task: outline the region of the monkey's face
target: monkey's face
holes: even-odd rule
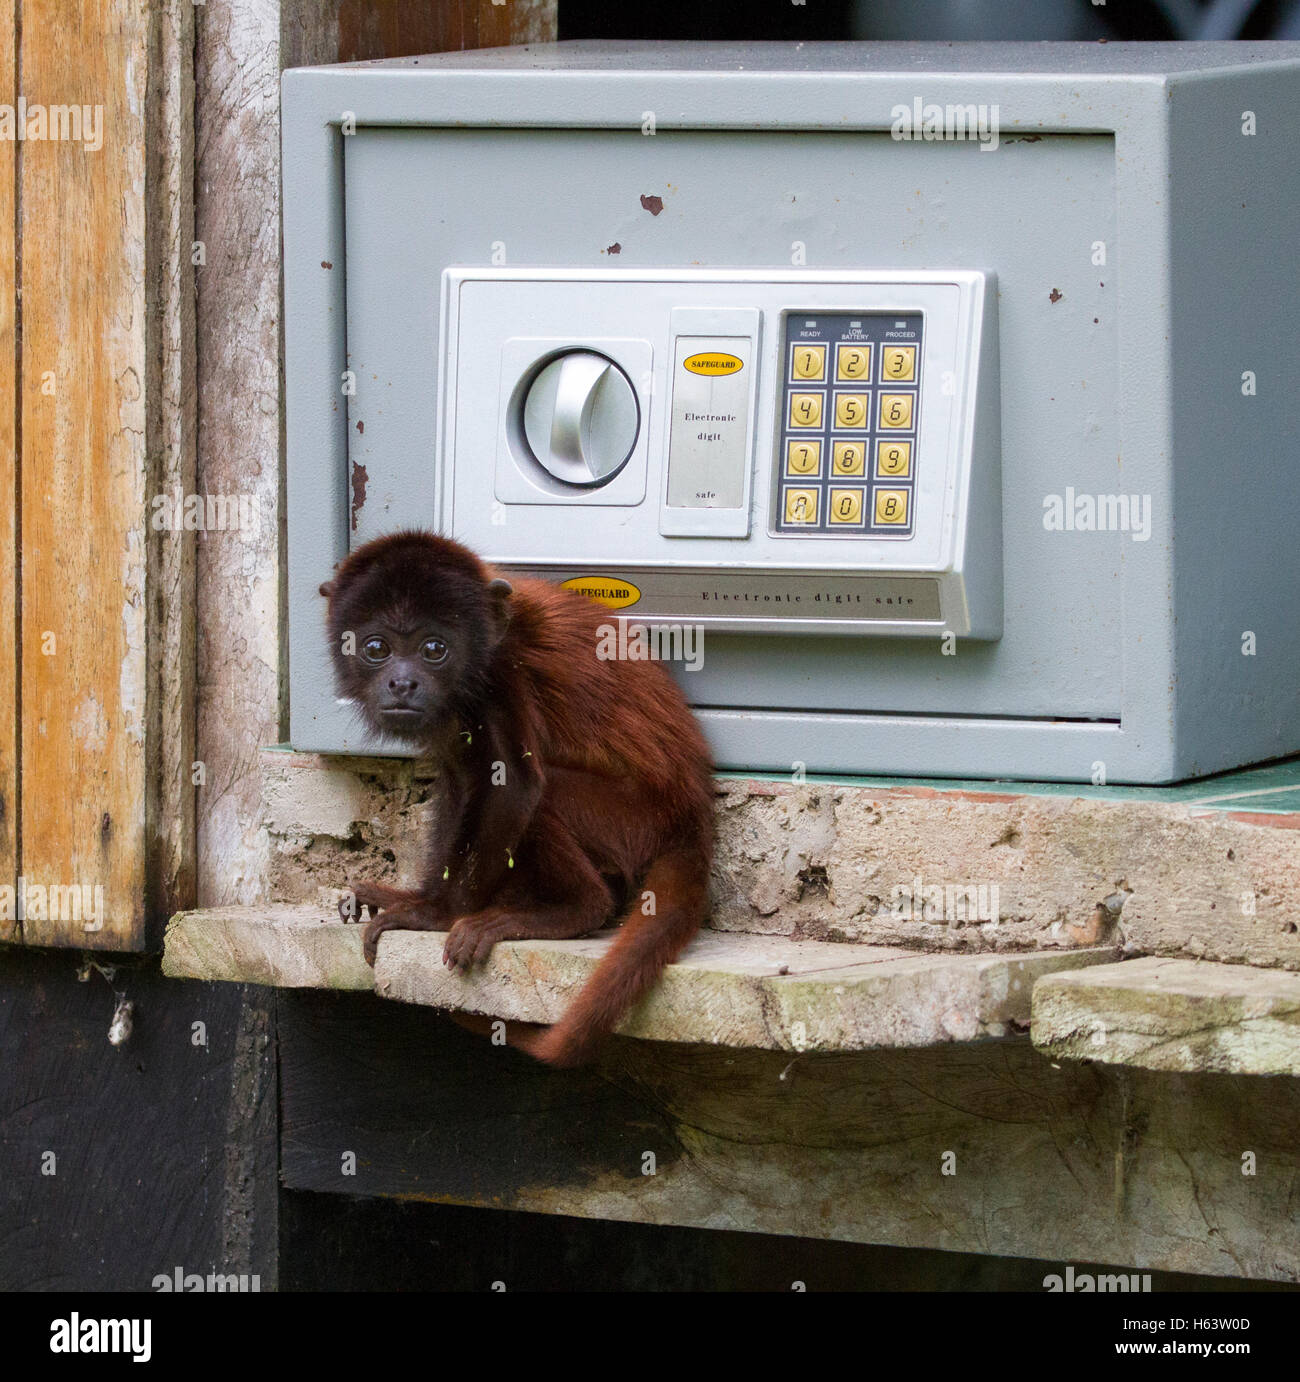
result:
[[[371,727],[383,734],[409,741],[425,740],[444,721],[450,709],[462,658],[455,655],[451,632],[430,625],[413,629],[396,627],[377,620],[360,630],[348,680],[354,701]]]
[[[330,603],[328,621],[336,682],[340,695],[355,706],[371,732],[430,748],[452,722],[472,720],[492,683],[492,662],[509,620],[510,583],[492,576],[472,553],[452,541],[424,533],[403,533],[376,540],[356,550],[340,565],[335,579],[321,588]]]

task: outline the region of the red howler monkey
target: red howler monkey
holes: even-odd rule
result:
[[[543,1061],[562,1066],[582,1063],[693,937],[705,916],[712,847],[712,778],[709,751],[681,692],[658,662],[605,660],[596,655],[609,613],[585,597],[537,580],[505,581],[453,540],[422,532],[400,532],[368,543],[349,555],[321,591],[329,599],[328,626],[338,687],[369,728],[414,746],[439,764],[439,808],[421,887],[409,892],[371,883],[354,886],[355,905],[371,909],[363,938],[364,956],[373,966],[378,938],[386,929],[448,930],[443,963],[466,968],[485,959],[498,939],[578,938],[624,913],[619,937],[557,1024],[513,1041]]]

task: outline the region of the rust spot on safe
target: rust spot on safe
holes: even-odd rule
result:
[[[321,267],[328,270],[333,268],[333,264],[328,261],[321,261]]]
[[[621,253],[622,246],[620,242],[615,242],[608,246],[604,252],[611,255],[616,255]]]
[[[1049,300],[1054,304],[1062,300],[1063,294],[1057,289],[1053,288],[1049,294]]]
[[[351,527],[352,531],[356,531],[359,512],[364,507],[368,482],[368,474],[366,468],[363,464],[354,461],[352,467],[352,484]]]
[[[360,434],[364,434],[364,422],[361,420],[357,420],[356,427],[359,433]]]
[[[648,195],[642,194],[640,197],[640,202],[643,208],[648,211],[654,216],[658,216],[663,211],[663,201],[661,197],[657,195]]]

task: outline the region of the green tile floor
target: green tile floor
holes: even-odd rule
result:
[[[1300,812],[1300,756],[1181,783],[1162,786],[1142,786],[1000,780],[972,780],[808,775],[807,782],[880,789],[918,786],[939,791],[967,791],[1024,795],[1066,796],[1110,800],[1149,801],[1186,804],[1216,810],[1283,814]],[[720,771],[718,777],[789,782],[789,775],[756,772]]]

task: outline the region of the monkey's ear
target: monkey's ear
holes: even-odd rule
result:
[[[319,594],[327,599],[332,599],[335,591],[335,584],[333,581],[322,583],[319,588]]]
[[[513,592],[513,587],[509,581],[501,577],[496,577],[489,581],[487,588],[490,605],[499,635],[503,635],[510,620],[509,598]]]

